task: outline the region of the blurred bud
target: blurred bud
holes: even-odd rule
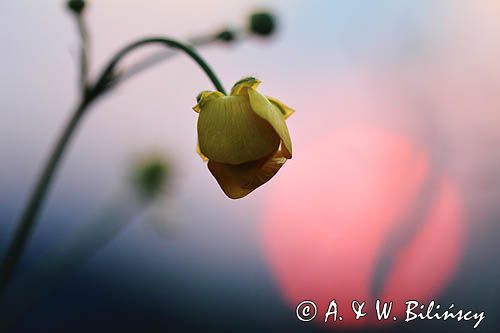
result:
[[[149,200],[153,199],[164,191],[170,176],[169,171],[169,165],[166,160],[156,155],[141,159],[137,162],[132,170],[132,173],[131,177],[134,188],[143,199]]]
[[[255,12],[250,16],[249,21],[249,30],[253,33],[260,36],[270,36],[274,31],[276,27],[276,21],[275,16],[268,12]]]
[[[216,40],[218,40],[229,43],[234,41],[237,37],[237,33],[233,30],[229,29],[227,29],[220,32],[220,33],[216,35]]]
[[[83,0],[69,0],[67,3],[68,8],[73,12],[78,15],[82,13],[85,7],[85,1]]]

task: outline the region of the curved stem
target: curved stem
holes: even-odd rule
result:
[[[177,54],[174,50],[159,50],[159,51],[148,56],[140,60],[133,64],[122,73],[120,73],[119,81],[122,83],[143,72],[168,59]],[[203,35],[192,38],[188,40],[188,44],[197,48],[209,45],[217,41],[225,43],[233,42],[230,40],[226,39],[228,34],[237,38],[244,38],[248,35],[244,29],[224,29],[219,32],[207,35]]]
[[[91,86],[83,93],[82,102],[70,119],[58,140],[39,178],[19,221],[13,237],[10,242],[5,255],[0,265],[0,301],[24,250],[28,239],[32,231],[47,192],[50,186],[58,166],[81,118],[90,104],[96,100],[101,94],[111,87],[110,83],[113,78],[115,68],[120,61],[125,55],[143,45],[157,43],[182,50],[194,60],[205,71],[217,90],[225,94],[225,90],[215,74],[209,66],[192,48],[174,40],[159,37],[139,40],[128,45],[116,54],[105,68],[94,85]]]
[[[154,37],[150,38],[142,39],[132,43],[125,47],[114,56],[105,68],[97,81],[95,85],[93,93],[98,96],[101,92],[101,88],[105,90],[108,86],[108,84],[115,74],[114,71],[119,62],[123,59],[123,57],[132,51],[142,46],[150,44],[162,44],[172,48],[176,48],[182,50],[196,62],[204,71],[212,82],[216,89],[222,93],[226,94],[225,90],[215,74],[208,64],[201,58],[193,48],[177,41],[161,37]]]
[[[120,74],[120,84],[140,73],[170,58],[178,53],[173,50],[167,50],[163,49],[158,51],[131,65],[125,72]],[[208,45],[217,40],[218,34],[210,34],[212,35],[201,36],[194,38],[188,40],[189,44],[194,47],[198,48],[199,47]]]

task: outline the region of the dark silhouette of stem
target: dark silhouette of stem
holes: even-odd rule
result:
[[[24,209],[0,266],[0,301],[3,296],[26,245],[28,239],[35,225],[36,219],[39,213],[58,166],[69,143],[82,117],[94,101],[106,91],[117,84],[115,70],[119,62],[130,52],[144,45],[153,44],[159,44],[184,51],[189,56],[203,69],[214,85],[217,90],[225,94],[225,90],[215,74],[210,67],[198,54],[195,50],[188,46],[175,40],[159,37],[142,39],[132,43],[120,50],[110,61],[94,84],[89,86],[83,93],[82,101],[75,111],[64,129],[49,158]]]
[[[22,322],[23,316],[43,299],[50,295],[65,281],[67,277],[76,272],[80,266],[84,264],[147,209],[153,200],[142,200],[132,193],[124,192],[118,192],[92,221],[82,226],[66,239],[52,248],[49,252],[45,254],[40,262],[28,276],[17,280],[11,286],[10,294],[16,295],[15,300],[2,310],[0,324],[0,332],[6,331],[15,327],[18,322]]]
[[[81,41],[80,54],[80,87],[83,93],[87,88],[89,67],[89,38],[85,21],[83,14],[79,14],[76,18],[77,26]]]
[[[76,129],[87,105],[88,104],[82,103],[73,114],[66,125],[51,153],[49,158],[39,178],[21,217],[0,267],[0,298],[1,298],[7,286],[18,261],[22,254],[29,236],[33,228],[38,214],[42,205],[48,189],[66,148]]]

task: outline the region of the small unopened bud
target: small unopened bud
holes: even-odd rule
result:
[[[251,14],[249,20],[249,31],[257,35],[262,36],[269,36],[275,31],[276,25],[276,21],[275,16],[268,12],[256,12]]]
[[[79,15],[82,13],[85,7],[85,3],[86,4],[84,0],[68,0],[67,5],[70,10],[76,14]]]
[[[170,175],[169,172],[169,165],[165,160],[160,157],[155,155],[156,156],[150,156],[142,159],[137,162],[132,170],[132,176],[131,174],[132,183],[135,189],[143,199],[151,200],[164,191]]]
[[[216,35],[216,40],[219,40],[225,42],[232,42],[236,39],[237,35],[236,32],[230,29],[227,29],[220,32],[220,33]]]

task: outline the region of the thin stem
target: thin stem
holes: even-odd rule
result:
[[[430,112],[424,113],[424,123],[427,128],[425,132],[425,137],[430,139],[427,143],[430,148],[430,172],[425,181],[418,190],[411,206],[399,217],[395,226],[386,234],[377,258],[371,282],[371,292],[373,299],[380,298],[384,290],[386,281],[393,270],[399,255],[408,244],[415,239],[421,229],[428,221],[428,216],[439,193],[441,179],[443,171],[443,167],[446,162],[446,155],[443,151],[442,143],[443,141],[439,136],[440,131],[435,119],[429,118]],[[428,107],[425,105],[420,108],[425,111]]]
[[[79,34],[81,39],[80,56],[80,87],[82,92],[85,92],[87,88],[89,67],[89,55],[88,57],[89,49],[89,38],[86,25],[85,20],[82,14],[77,14],[76,18]]]
[[[144,58],[133,64],[120,75],[119,79],[121,84],[122,83],[150,68],[168,59],[177,54],[174,50],[160,50]],[[214,42],[219,41],[223,43],[228,43],[229,41],[222,36],[229,34],[235,37],[232,38],[244,38],[247,36],[244,29],[225,29],[214,34],[195,37],[188,40],[189,45],[197,48],[209,45]]]
[[[9,282],[15,267],[25,247],[25,244],[33,228],[44,199],[63,154],[74,132],[85,109],[88,104],[82,103],[72,115],[54,147],[46,164],[42,172],[19,221],[13,237],[5,254],[1,265],[0,274],[0,300],[5,290]]]
[[[197,53],[193,48],[177,41],[160,37],[153,37],[140,40],[132,43],[125,47],[114,56],[105,68],[102,73],[95,86],[96,94],[101,94],[101,88],[105,89],[113,78],[115,69],[119,62],[129,53],[142,46],[150,44],[162,44],[172,48],[180,49],[193,59],[204,71],[212,82],[216,89],[224,94],[226,94],[225,90],[215,74],[210,67]]]
[[[174,50],[160,50],[131,65],[125,72],[121,74],[119,78],[121,83],[122,83],[140,73],[168,59],[177,54]],[[194,47],[199,47],[207,45],[217,40],[217,35],[209,35],[207,36],[202,36],[190,39],[189,44]]]
[[[116,54],[105,68],[95,84],[91,86],[83,92],[82,102],[70,119],[55,146],[42,172],[19,221],[13,237],[9,245],[6,253],[0,265],[0,301],[10,280],[15,268],[25,248],[28,239],[32,231],[47,192],[50,186],[58,166],[67,146],[70,141],[81,118],[90,105],[94,101],[111,87],[110,83],[114,76],[114,71],[121,59],[130,52],[141,46],[149,44],[157,43],[182,50],[188,55],[203,69],[214,85],[217,90],[225,94],[225,90],[215,74],[209,66],[192,48],[174,40],[159,37],[153,38],[143,39],[130,44]]]
[[[87,261],[110,242],[132,222],[146,210],[152,202],[141,200],[127,192],[119,193],[112,199],[91,222],[85,224],[59,244],[56,245],[44,255],[29,276],[21,279],[12,284],[12,291],[19,301],[11,304],[0,313],[0,332],[14,328],[16,323],[22,320],[24,314],[57,289],[58,285],[63,282],[67,277],[76,272],[79,267]],[[45,281],[41,285],[40,281]]]

